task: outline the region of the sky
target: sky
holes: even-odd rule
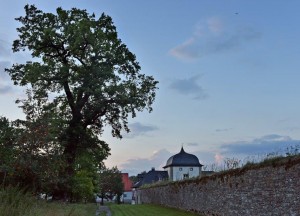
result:
[[[106,128],[101,138],[108,143],[111,149],[111,155],[105,162],[108,167],[116,166],[121,170],[132,175],[155,168],[161,171],[169,157],[179,152],[183,145],[186,152],[196,155],[203,165],[219,164],[227,158],[244,158],[255,157],[267,153],[283,151],[289,146],[300,145],[300,42],[299,13],[300,1],[296,0],[250,0],[222,0],[218,1],[200,0],[160,0],[145,1],[131,0],[127,1],[117,0],[77,0],[71,1],[49,0],[12,0],[8,1],[0,0],[2,4],[0,8],[0,114],[12,120],[25,117],[14,101],[18,98],[23,98],[25,89],[15,86],[3,69],[17,62],[31,61],[30,53],[13,53],[11,49],[13,41],[18,38],[16,30],[19,24],[13,19],[24,15],[24,5],[35,4],[41,11],[54,13],[57,6],[66,9],[76,8],[85,9],[99,17],[103,12],[111,16],[117,29],[119,37],[136,56],[141,66],[141,73],[152,76],[159,82],[157,94],[152,113],[144,112],[138,113],[136,118],[129,119],[131,134],[124,134],[124,138],[120,140],[112,137],[109,128]]]

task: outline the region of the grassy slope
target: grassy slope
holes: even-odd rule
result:
[[[112,212],[112,216],[194,216],[198,214],[196,214],[178,210],[172,208],[168,208],[155,205],[149,205],[144,204],[142,205],[110,205],[110,208]]]

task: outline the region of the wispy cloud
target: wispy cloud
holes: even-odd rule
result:
[[[223,163],[224,158],[225,157],[220,154],[220,153],[216,153],[214,157],[216,164],[219,165]]]
[[[233,129],[231,128],[222,128],[220,129],[216,129],[215,132],[227,132]]]
[[[288,147],[298,145],[300,144],[300,140],[295,140],[288,136],[283,136],[275,134],[270,134],[272,135],[267,135],[260,138],[254,139],[250,141],[239,141],[231,143],[228,143],[221,146],[221,149],[223,153],[234,154],[242,154],[246,155],[257,154],[271,153],[274,152],[283,151]]]
[[[10,65],[12,64],[8,61],[0,61],[0,79],[2,80],[6,80],[10,79],[9,75],[5,72],[5,68],[12,66]]]
[[[187,146],[195,147],[200,145],[199,144],[194,142],[190,143],[187,143]]]
[[[159,170],[162,170],[162,165],[163,167],[166,163],[169,157],[173,156],[172,155],[168,150],[164,149],[160,149],[152,154],[149,158],[142,158],[130,159],[125,162],[124,163],[119,165],[119,168],[124,172],[129,172],[132,176],[133,174],[135,175],[143,171],[148,171],[153,167]]]
[[[197,100],[206,99],[208,96],[204,89],[200,86],[197,82],[200,77],[199,75],[184,79],[177,79],[172,82],[170,86],[170,88],[174,90],[183,95],[191,96],[193,99]]]
[[[10,62],[6,61],[0,61],[0,96],[2,94],[8,95],[6,94],[16,93],[16,88],[13,88],[12,82],[9,75],[5,72],[5,68],[9,67],[11,65]]]
[[[20,92],[20,87],[13,86],[13,83],[8,73],[5,72],[5,68],[7,68],[11,67],[13,61],[17,61],[20,59],[24,59],[19,55],[12,55],[13,53],[11,49],[11,46],[7,41],[0,39],[0,88],[0,95],[12,95],[16,97],[22,95],[21,90]]]
[[[0,39],[0,51],[1,49],[0,55],[1,59],[7,59],[12,55],[12,51],[10,47],[10,45],[7,41]]]
[[[11,78],[8,73],[5,72],[5,68],[7,68],[11,66],[11,63],[8,61],[0,61],[0,95],[10,96],[15,99],[24,97],[24,95],[23,88],[19,86],[14,86],[12,81]]]
[[[169,54],[179,59],[184,60],[194,60],[206,55],[224,52],[238,48],[244,45],[248,42],[255,40],[261,37],[261,33],[250,27],[234,28],[226,27],[222,20],[217,17],[212,17],[204,21],[198,23],[195,28],[192,36],[182,43],[175,47],[169,50]]]
[[[299,131],[300,129],[300,127],[296,126],[291,126],[289,127],[284,127],[283,130],[291,132],[295,131]]]
[[[0,84],[0,90],[0,94],[7,94],[11,92],[12,92],[12,87],[10,86],[4,85],[6,86],[1,86],[3,84]]]
[[[148,135],[151,132],[158,130],[158,127],[151,125],[144,125],[138,122],[130,124],[129,125],[130,133],[123,136],[126,138],[131,138],[144,135]]]
[[[170,54],[175,57],[182,60],[192,60],[197,59],[200,55],[197,45],[197,38],[195,37],[191,37],[193,38],[190,38],[181,44],[170,50],[169,53]]]

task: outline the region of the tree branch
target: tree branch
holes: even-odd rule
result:
[[[63,84],[64,88],[67,98],[68,102],[71,108],[73,115],[75,114],[75,109],[74,98],[69,86],[68,82],[66,81],[65,80]]]

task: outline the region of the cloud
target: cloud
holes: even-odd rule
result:
[[[275,134],[270,134],[272,135],[267,135],[260,138],[254,139],[250,141],[240,141],[232,143],[228,143],[223,145],[220,147],[223,153],[232,154],[237,155],[235,154],[252,155],[257,154],[272,153],[276,152],[280,153],[285,152],[286,148],[300,144],[300,140],[295,140],[288,136],[283,136]]]
[[[11,92],[12,92],[12,87],[10,86],[1,86],[3,84],[0,84],[0,90],[0,94],[7,94]]]
[[[158,127],[150,125],[144,125],[138,122],[130,124],[129,123],[130,132],[129,134],[125,134],[124,137],[127,138],[131,138],[148,134],[150,132],[158,130]]]
[[[205,91],[197,82],[200,76],[199,75],[186,79],[178,79],[172,82],[170,86],[170,88],[174,90],[183,95],[193,96],[192,97],[193,99],[198,100],[205,99],[207,98],[207,94]]]
[[[219,165],[223,162],[224,158],[225,157],[220,154],[221,153],[216,153],[214,157],[215,158],[215,162]]]
[[[15,61],[14,57],[20,58],[20,55],[12,55],[12,51],[10,45],[7,41],[0,39],[0,65],[0,95],[9,95],[18,96],[21,94],[20,89],[19,87],[14,87],[11,78],[7,72],[5,72],[5,68],[7,68],[11,67],[12,63],[12,61]]]
[[[220,53],[239,48],[245,45],[249,42],[253,41],[261,37],[261,33],[252,28],[247,27],[237,28],[225,28],[224,23],[220,19],[216,17],[212,17],[203,22],[200,22],[196,27],[192,36],[182,43],[175,47],[169,50],[169,54],[181,60],[195,60],[203,56],[207,55]]]
[[[221,129],[216,129],[215,132],[227,132],[233,129],[231,128],[223,128]]]
[[[174,154],[171,154],[168,150],[164,149],[160,149],[152,154],[149,158],[142,158],[130,159],[123,163],[119,165],[119,167],[122,171],[123,172],[127,172],[131,174],[129,175],[135,175],[143,171],[148,171],[153,167],[159,170],[162,170],[162,168],[166,163],[169,157],[170,157]]]
[[[198,48],[196,45],[197,39],[193,37],[191,38],[179,45],[169,51],[169,54],[179,59],[186,60],[193,60],[198,58],[200,53],[199,54]]]
[[[180,152],[179,148],[177,152],[173,153],[172,153],[165,149],[160,149],[152,154],[149,158],[140,158],[130,159],[118,165],[118,166],[122,172],[127,172],[131,175],[135,175],[144,171],[148,171],[153,167],[157,170],[163,170],[163,168],[162,167],[166,165],[167,160],[172,156]],[[190,151],[186,148],[184,148],[187,153],[193,154],[197,156],[201,164],[209,167],[210,169],[209,165],[216,163],[215,158],[214,158],[216,153],[207,151]]]
[[[1,59],[9,59],[7,58],[11,57],[12,53],[12,51],[10,47],[10,45],[7,41],[0,39],[0,51],[1,49],[0,55]]]
[[[210,31],[211,32],[217,34],[221,33],[224,27],[224,25],[222,21],[217,17],[212,17],[207,20],[207,26]]]
[[[300,129],[300,127],[296,126],[289,126],[291,127],[286,127],[282,129],[288,131],[290,132],[297,131],[299,131]]]
[[[208,150],[204,150],[192,151],[188,151],[190,150],[185,148],[185,151],[188,153],[193,154],[197,156],[201,164],[205,166],[209,166],[209,165],[217,163],[216,158],[216,154],[219,154],[215,151],[211,150],[212,151]]]
[[[187,146],[191,146],[196,147],[194,146],[199,146],[199,144],[197,143],[187,143]]]
[[[11,93],[15,93],[15,90],[16,89],[12,88],[12,82],[9,75],[5,72],[5,68],[9,67],[11,65],[10,62],[6,61],[0,61],[0,95],[3,94],[1,95],[5,94],[6,95]]]

